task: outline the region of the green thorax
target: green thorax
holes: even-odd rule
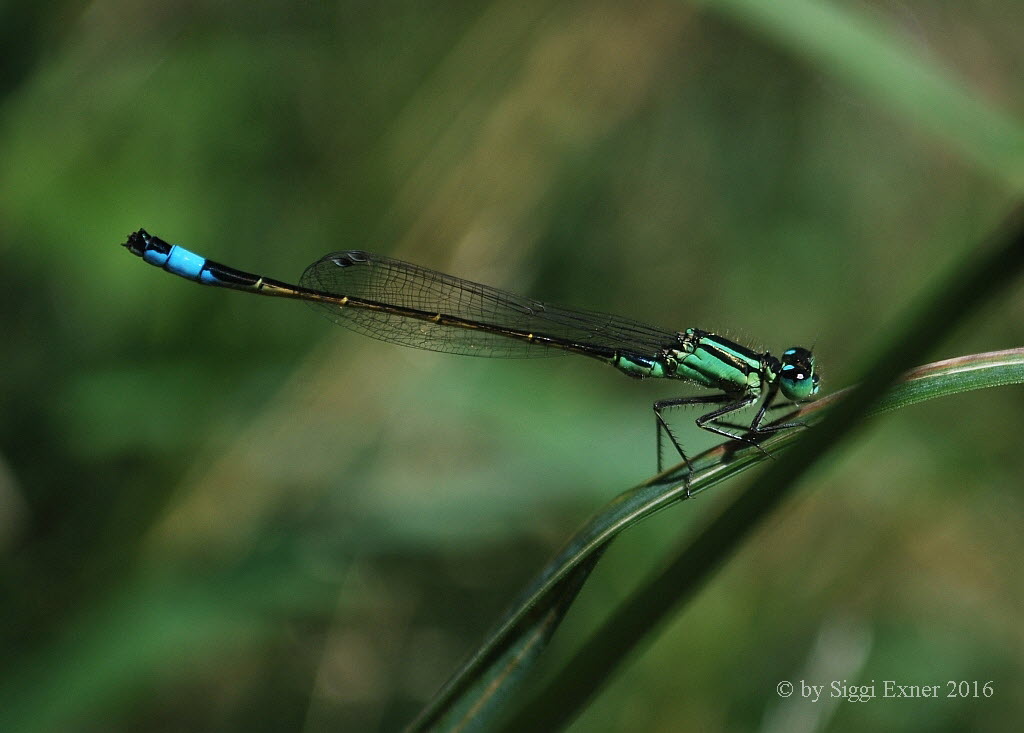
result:
[[[767,354],[762,354],[717,335],[691,328],[681,333],[679,346],[668,352],[667,357],[674,365],[671,376],[730,393],[755,393],[760,391],[762,383],[775,380],[774,358]]]
[[[763,383],[773,382],[777,375],[778,361],[768,354],[762,354],[714,334],[692,328],[678,333],[676,343],[666,346],[662,353],[653,359],[620,353],[613,361],[614,366],[631,376],[642,378],[650,377],[686,380],[705,387],[735,394],[755,394],[760,392]]]

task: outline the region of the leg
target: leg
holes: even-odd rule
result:
[[[674,398],[656,401],[652,406],[656,416],[657,442],[657,467],[659,474],[662,470],[662,433],[667,434],[670,440],[683,460],[692,471],[692,467],[687,456],[661,412],[666,408],[694,405],[709,404],[719,404],[733,399],[728,395],[721,394],[718,395]]]
[[[756,434],[766,434],[797,427],[808,427],[804,423],[797,421],[775,425],[763,426],[761,424],[767,410],[771,409],[770,404],[774,399],[778,392],[778,383],[772,384],[766,397],[755,417],[750,423],[749,430]],[[783,403],[775,407],[782,407],[797,404],[795,403]]]
[[[771,425],[759,426],[753,429],[749,424],[721,421],[716,421],[719,426],[750,433],[761,435],[770,434],[779,431],[794,428],[805,428],[810,427],[805,423],[797,421],[776,425]]]
[[[762,421],[768,411],[794,407],[799,403],[784,401],[776,405],[771,404],[777,390],[777,387],[769,393],[754,418],[749,425],[715,420],[718,426],[730,428],[759,435],[763,435],[798,427],[804,428],[809,427],[804,423],[796,421],[774,425],[762,426]]]
[[[718,409],[700,416],[696,420],[697,426],[703,429],[730,439],[755,444],[751,440],[740,434],[733,433],[723,428],[729,423],[718,423],[718,419],[728,414],[749,406],[759,398],[757,394],[748,394]],[[754,417],[754,422],[759,422],[763,417],[764,408]],[[752,423],[749,429],[753,432],[758,432],[758,428]]]

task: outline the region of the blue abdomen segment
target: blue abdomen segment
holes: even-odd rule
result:
[[[154,248],[147,249],[143,253],[143,259],[149,263],[181,277],[204,284],[213,285],[221,284],[220,280],[211,272],[207,268],[207,259],[178,245],[172,245],[168,252],[164,253]]]
[[[167,271],[185,278],[193,280],[200,280],[206,263],[206,259],[182,247],[175,245],[171,249],[166,262],[163,267]]]
[[[149,264],[162,268],[165,266],[169,258],[170,252],[162,252],[154,248],[146,248],[141,253],[142,258]]]
[[[295,296],[295,290],[292,286],[228,267],[207,259],[180,246],[171,244],[140,229],[129,236],[128,241],[123,245],[131,252],[150,264],[186,279],[206,285],[244,290],[253,290],[267,294]]]

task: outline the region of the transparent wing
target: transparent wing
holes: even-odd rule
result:
[[[345,251],[328,254],[307,268],[299,282],[307,289],[380,303],[428,315],[441,314],[474,323],[480,327],[456,327],[405,314],[311,301],[312,305],[340,325],[376,339],[411,347],[449,353],[516,358],[553,356],[566,353],[560,349],[502,335],[501,330],[526,332],[578,343],[652,356],[676,341],[676,334],[612,315],[566,309],[386,257],[360,251]]]

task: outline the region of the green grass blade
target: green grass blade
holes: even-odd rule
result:
[[[811,61],[815,68],[827,71],[912,123],[944,140],[975,165],[1007,183],[1013,191],[1024,191],[1024,127],[1009,115],[989,105],[946,71],[912,51],[913,45],[895,35],[871,17],[831,3],[812,0],[704,0],[708,8],[726,15]]]
[[[504,633],[495,634],[489,643],[482,646],[438,694],[432,702],[406,730],[411,731],[472,731],[484,729],[501,711],[501,704],[517,691],[521,682],[539,658],[607,546],[603,545],[581,556],[559,580],[549,585],[543,603],[518,603],[515,608],[522,611]]]
[[[548,730],[558,730],[572,720],[640,642],[648,637],[668,615],[694,595],[701,585],[775,507],[825,453],[853,431],[871,414],[927,398],[921,380],[932,386],[937,396],[979,387],[987,373],[995,386],[1021,381],[1019,352],[998,352],[929,365],[901,396],[899,388],[887,397],[908,361],[919,357],[985,301],[1009,285],[1024,268],[1024,208],[1016,210],[995,237],[995,245],[983,253],[973,252],[938,284],[932,296],[866,367],[863,382],[846,392],[846,398],[827,401],[823,407],[807,407],[807,413],[828,407],[817,428],[765,442],[774,446],[799,440],[803,449],[782,452],[757,483],[745,490],[656,576],[615,613],[538,697],[520,709],[505,730],[521,730],[526,723]],[[599,519],[599,523],[613,524],[618,531],[637,520],[645,509],[637,506],[634,520]],[[559,567],[552,575],[566,572]],[[694,485],[703,477],[694,475]],[[749,458],[751,464],[764,459]]]
[[[421,714],[410,730],[462,730],[471,716],[489,716],[493,711],[484,705],[506,698],[519,680],[503,673],[512,659],[520,663],[516,671],[521,673],[536,657],[526,658],[525,649],[532,653],[541,651],[535,642],[540,632],[553,633],[552,618],[562,618],[554,609],[564,612],[603,551],[619,533],[674,503],[692,497],[763,462],[800,440],[801,431],[788,431],[772,435],[760,444],[766,453],[745,446],[737,450],[735,443],[718,446],[693,458],[694,472],[687,492],[685,465],[680,465],[620,495],[588,522],[541,572],[490,637]],[[877,405],[876,414],[961,392],[1024,383],[1024,347],[960,357],[929,364],[910,371]],[[810,426],[821,422],[838,402],[850,394],[852,388],[842,390],[780,418],[779,422],[797,419]],[[576,588],[570,595],[563,591],[566,585]]]

